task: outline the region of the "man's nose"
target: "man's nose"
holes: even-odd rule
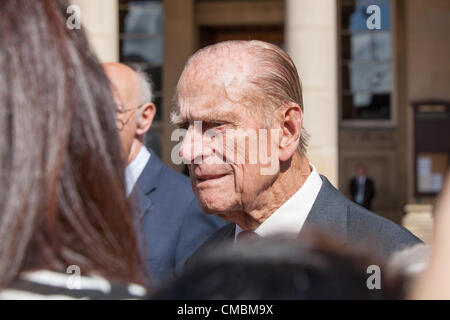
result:
[[[179,154],[183,161],[183,163],[188,164],[195,163],[197,164],[201,162],[202,158],[202,152],[203,148],[202,143],[202,137],[203,139],[202,133],[195,129],[191,126],[187,131],[182,143]]]

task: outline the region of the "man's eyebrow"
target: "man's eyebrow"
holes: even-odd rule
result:
[[[239,118],[234,112],[228,111],[221,111],[216,110],[209,112],[202,115],[199,115],[197,119],[194,120],[205,121],[216,121],[233,122],[237,122]]]
[[[198,116],[194,121],[218,121],[233,122],[237,122],[238,118],[235,113],[229,112],[210,112],[203,115]],[[171,122],[176,125],[182,124],[190,121],[191,119],[185,117],[178,113],[179,112],[174,111],[171,115]]]

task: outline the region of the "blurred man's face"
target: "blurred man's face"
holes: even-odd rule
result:
[[[362,166],[358,166],[357,171],[357,175],[360,176],[365,176],[366,172],[365,168]]]
[[[111,88],[116,106],[115,110],[116,122],[121,142],[122,152],[123,157],[128,164],[131,160],[130,155],[137,128],[137,112],[139,101],[137,88],[139,87],[138,79],[136,73],[128,67],[119,63],[106,63],[102,66],[111,83]]]
[[[234,89],[225,89],[221,81],[213,77],[206,77],[199,81],[185,77],[180,83],[178,93],[178,107],[180,126],[187,129],[180,151],[180,155],[185,163],[190,162],[189,167],[192,187],[203,210],[208,213],[214,213],[229,220],[233,213],[239,211],[258,210],[258,196],[274,182],[279,171],[279,162],[276,163],[276,170],[270,174],[261,174],[261,166],[259,157],[256,162],[252,161],[250,153],[258,149],[258,145],[248,139],[243,148],[239,148],[237,143],[227,143],[227,141],[245,141],[248,133],[259,133],[259,128],[263,128],[263,119],[242,104],[241,98],[245,97],[244,92],[239,93]],[[220,140],[224,147],[220,146]]]
[[[137,127],[136,114],[137,110],[135,105],[121,99],[119,94],[115,92],[114,98],[116,105],[116,123],[119,131],[119,135],[121,142],[123,158],[127,159],[130,153],[132,144],[135,137]],[[132,103],[136,99],[131,99]]]

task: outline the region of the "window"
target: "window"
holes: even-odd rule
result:
[[[120,51],[120,61],[131,66],[139,66],[149,75],[153,85],[153,99],[157,110],[152,127],[146,138],[146,145],[150,146],[158,154],[160,154],[160,145],[157,136],[160,136],[161,126],[162,98],[161,93],[162,71],[164,54],[163,47],[163,37],[164,13],[162,0],[120,0],[119,5],[119,29]]]
[[[391,63],[392,54],[391,33],[391,0],[342,0],[340,8],[340,44],[341,48],[340,53],[341,68],[340,72],[341,82],[341,120],[391,120],[392,116],[391,105],[392,78]],[[366,13],[367,7],[375,3],[380,9],[380,15],[381,29],[368,29],[367,20],[374,13]]]

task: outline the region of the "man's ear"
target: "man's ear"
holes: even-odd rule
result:
[[[280,109],[281,125],[280,137],[279,152],[279,161],[286,161],[290,159],[296,151],[298,147],[301,133],[303,118],[303,114],[301,108],[297,104],[293,103],[285,107]]]
[[[136,134],[141,136],[145,134],[150,128],[152,124],[154,117],[156,113],[156,106],[152,103],[147,103],[139,108],[140,115],[138,115],[137,124]]]

